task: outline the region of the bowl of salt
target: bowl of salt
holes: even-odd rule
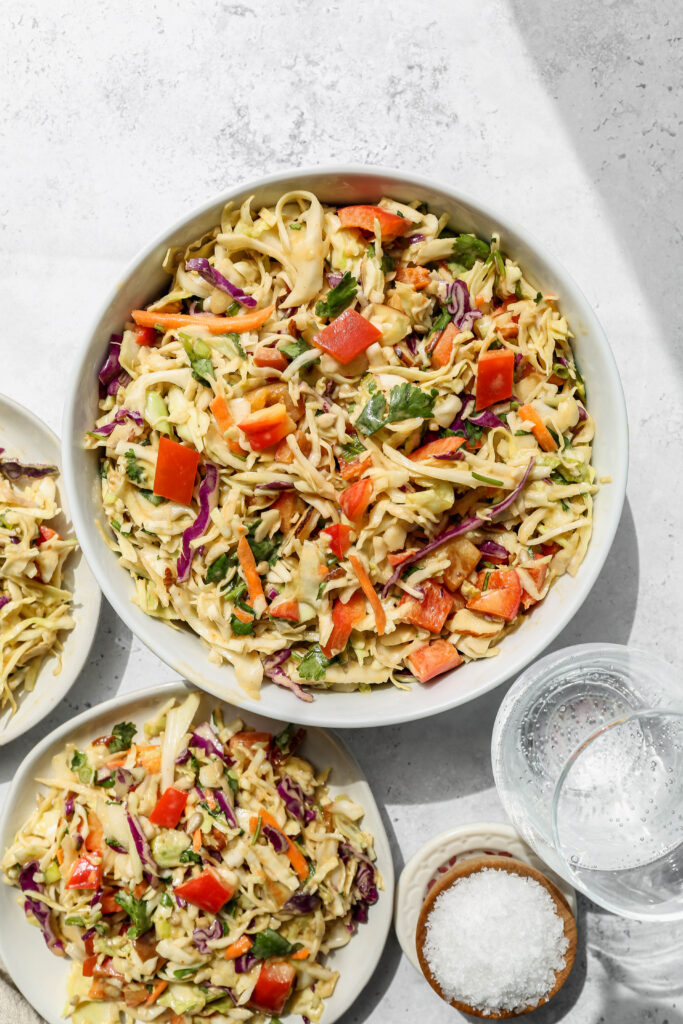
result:
[[[573,967],[577,946],[577,927],[567,899],[548,878],[529,864],[504,856],[474,856],[454,866],[428,891],[417,922],[416,945],[420,967],[429,984],[445,1001],[466,1014],[491,1019],[504,1019],[523,1015],[548,1002],[561,988]]]

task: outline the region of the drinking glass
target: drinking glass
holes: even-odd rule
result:
[[[492,761],[497,790],[506,810],[521,835],[557,873],[604,908],[627,917],[659,920],[683,917],[683,699],[674,669],[648,653],[616,645],[588,644],[553,653],[526,670],[509,691],[501,705],[493,730]]]

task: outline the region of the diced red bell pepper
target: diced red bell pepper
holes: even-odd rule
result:
[[[167,828],[175,828],[179,821],[185,808],[188,797],[187,793],[170,785],[157,802],[149,817],[150,823]]]
[[[313,338],[313,343],[318,347],[332,356],[340,363],[345,365],[349,363],[381,337],[381,331],[353,309],[348,309],[334,320]]]
[[[291,964],[281,961],[265,961],[262,966],[248,1005],[269,1015],[278,1016],[282,1013],[293,986],[296,975],[296,968]]]
[[[156,338],[156,330],[152,327],[137,327],[135,334],[135,341],[140,346],[149,347],[155,344]]]
[[[343,227],[357,228],[375,235],[375,219],[379,222],[382,241],[390,241],[412,230],[413,224],[409,219],[397,215],[381,207],[373,205],[358,205],[345,207],[338,209],[338,216]]]
[[[532,567],[525,567],[525,571],[530,575],[533,580],[538,591],[542,589],[547,574],[548,562],[541,565]],[[524,608],[526,609],[539,602],[533,597],[523,588],[521,602]],[[538,554],[537,558],[544,557]]]
[[[334,524],[321,530],[321,534],[325,534],[329,536],[330,540],[330,551],[339,559],[343,558],[350,546],[352,529],[351,527],[343,524]]]
[[[237,426],[246,433],[251,448],[256,451],[270,447],[280,441],[288,434],[296,431],[296,425],[289,415],[285,403],[277,403],[271,406],[257,410],[247,415]]]
[[[323,649],[325,656],[329,658],[343,650],[347,643],[354,625],[364,617],[366,605],[363,590],[356,590],[347,603],[343,603],[339,598],[335,601],[332,613],[333,628],[327,643]]]
[[[513,392],[514,352],[508,349],[487,350],[479,359],[477,366],[476,397],[475,409],[479,410],[510,398]]]
[[[423,683],[438,675],[458,667],[463,662],[460,654],[450,642],[444,639],[440,639],[421,647],[411,653],[407,659],[414,674]]]
[[[101,887],[102,877],[102,864],[100,859],[84,854],[76,860],[72,867],[66,886],[67,889],[75,889],[96,890]]]
[[[101,898],[101,911],[103,915],[108,914],[114,914],[120,912],[122,908],[115,900],[115,890],[105,890]]]
[[[468,609],[510,621],[514,620],[518,612],[522,594],[522,589],[518,574],[513,568],[509,570],[494,570],[490,573],[487,588],[477,597],[471,598],[466,605]]]
[[[160,439],[153,488],[153,493],[186,506],[191,503],[200,455],[197,451],[162,436]]]
[[[409,457],[412,461],[420,461],[427,458],[432,458],[443,455],[454,455],[461,446],[465,442],[465,438],[460,436],[451,436],[438,439],[420,447],[411,453]]]
[[[269,367],[280,371],[286,369],[289,361],[284,353],[275,348],[264,346],[259,346],[256,350],[253,357],[255,365],[261,367]]]
[[[400,266],[396,271],[395,280],[410,285],[416,292],[427,288],[431,281],[431,276],[429,270],[425,267],[420,266],[416,267]]]
[[[52,528],[41,525],[39,528],[39,532],[40,536],[39,546],[43,543],[49,542],[53,538],[59,538],[59,534],[54,530]]]
[[[362,476],[364,472],[372,466],[372,457],[369,455],[363,458],[359,457],[347,462],[344,458],[339,456],[340,474],[344,480],[351,481],[357,480]]]
[[[175,888],[175,893],[193,905],[210,913],[216,914],[233,896],[234,890],[210,868],[205,868],[200,874]]]
[[[343,491],[339,499],[341,508],[348,519],[355,524],[359,523],[366,511],[371,499],[373,491],[373,486],[371,481],[367,479],[362,479]]]
[[[405,593],[399,604],[403,621],[422,627],[434,633],[439,633],[442,629],[454,603],[453,597],[445,587],[437,580],[428,580],[418,585],[423,592],[423,598],[417,599]]]
[[[417,549],[411,549],[398,553],[391,553],[387,555],[387,559],[392,567],[395,567],[401,564],[413,554],[414,554]]]
[[[84,977],[95,977],[104,978],[109,977],[124,980],[122,974],[114,969],[112,965],[113,961],[111,957],[105,957],[101,964],[97,964],[98,955],[94,954],[87,957],[82,964],[82,973]]]
[[[269,612],[271,616],[284,619],[298,623],[300,617],[298,601],[294,600],[281,600],[275,599],[277,603],[270,607]]]

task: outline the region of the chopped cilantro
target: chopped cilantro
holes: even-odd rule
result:
[[[384,395],[380,392],[375,393],[366,405],[355,423],[356,428],[369,435],[374,433],[387,424],[411,418],[428,418],[432,413],[437,392],[435,388],[428,394],[409,382],[393,386],[390,392],[388,408]]]
[[[132,925],[127,932],[129,938],[134,939],[138,938],[152,927],[152,919],[147,904],[144,900],[136,898],[133,893],[120,890],[114,894],[114,900],[128,915],[132,921]]]
[[[125,751],[130,749],[133,738],[135,736],[137,729],[133,723],[124,721],[116,724],[112,730],[111,737],[106,744],[110,753]]]
[[[217,583],[224,579],[230,567],[236,565],[236,556],[232,556],[232,560],[226,553],[222,553],[208,568],[204,580],[205,583]]]
[[[521,279],[516,282],[515,287],[515,296],[517,300],[522,300],[524,297],[522,289]]]
[[[253,622],[243,622],[234,614],[232,614],[230,620],[230,625],[233,633],[237,636],[244,636],[253,634]]]
[[[283,935],[271,928],[267,928],[262,931],[257,933],[255,937],[251,948],[248,953],[257,959],[266,959],[276,956],[280,957],[287,956],[293,952],[297,947],[289,942]]]
[[[165,498],[159,495],[153,493],[153,491],[146,489],[141,489],[140,492],[142,496],[154,506],[159,506],[167,500]]]
[[[540,304],[540,301],[541,303],[543,297],[541,292],[540,291],[535,295],[535,300],[536,304]]]
[[[315,308],[316,314],[321,317],[335,318],[352,303],[356,295],[358,283],[357,279],[347,271],[343,275],[339,283],[329,291],[325,299],[318,302]]]
[[[293,361],[299,356],[310,349],[310,347],[302,338],[279,346],[279,350],[283,352],[291,362]]]
[[[78,775],[79,780],[85,785],[91,784],[95,774],[93,768],[89,766],[87,757],[85,753],[76,749],[73,754],[70,764],[71,771]]]
[[[322,651],[320,644],[317,643],[312,646],[299,664],[298,669],[299,675],[305,679],[319,681],[324,679],[326,669],[331,663],[333,659],[327,658]]]
[[[182,341],[191,366],[193,378],[201,383],[208,384],[210,378],[215,379],[215,373],[211,357],[211,351],[208,345],[200,340],[197,340],[194,344],[189,337],[181,335]]]
[[[458,267],[467,270],[471,269],[476,261],[486,259],[490,252],[490,246],[478,238],[473,234],[460,234],[455,237],[452,250],[454,258],[454,262]]]
[[[136,483],[142,482],[144,471],[143,466],[138,462],[133,449],[130,449],[125,452],[126,468],[126,473],[129,479]]]
[[[180,855],[179,859],[181,863],[187,863],[191,862],[195,863],[200,864],[202,863],[202,859],[199,853],[193,851],[193,850],[188,849],[183,851]]]

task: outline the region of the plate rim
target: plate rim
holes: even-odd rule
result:
[[[392,178],[400,185],[438,192],[471,209],[478,217],[495,220],[502,231],[515,234],[551,271],[564,279],[567,289],[582,307],[582,314],[606,364],[614,401],[609,411],[623,441],[613,454],[611,472],[611,499],[606,510],[601,553],[594,564],[581,566],[579,575],[573,580],[572,592],[562,602],[550,624],[544,624],[543,642],[531,641],[532,655],[519,650],[508,663],[497,664],[474,690],[462,694],[453,686],[445,697],[415,708],[406,693],[405,706],[382,708],[379,723],[370,703],[365,713],[347,711],[338,701],[327,711],[327,697],[348,695],[331,691],[315,691],[316,700],[306,706],[292,697],[287,716],[298,723],[323,727],[356,728],[401,724],[437,715],[482,696],[523,670],[546,650],[581,608],[607,561],[620,521],[626,495],[629,454],[629,435],[625,397],[615,357],[593,307],[565,265],[527,230],[484,201],[414,171],[400,171],[379,165],[332,163],[314,167],[286,167],[271,174],[237,182],[174,220],[137,252],[119,276],[119,282],[125,281],[176,233],[181,232],[194,220],[238,195],[261,190],[295,178],[315,189],[317,178],[367,178],[369,191],[378,178]],[[76,476],[77,459],[71,445],[75,436],[78,384],[103,323],[121,288],[120,282],[109,291],[90,324],[76,356],[64,401],[63,430],[64,479],[70,498],[73,493],[73,515],[83,552],[114,609],[135,636],[176,672],[219,699],[227,699],[246,711],[261,715],[259,701],[240,690],[230,664],[220,666],[227,676],[224,684],[209,679],[156,638],[144,613],[109,587],[105,556],[91,535],[85,516],[81,517]],[[436,685],[450,678],[448,673]]]
[[[381,912],[375,915],[374,927],[367,937],[367,954],[358,968],[353,971],[353,988],[331,1015],[327,1011],[330,1001],[326,1002],[321,1024],[334,1024],[355,1002],[369,983],[381,960],[392,926],[395,891],[395,872],[391,847],[380,809],[366,775],[358,761],[341,738],[327,728],[310,726],[337,754],[342,756],[358,775],[354,780],[364,789],[363,804],[366,814],[369,807],[373,811],[378,827],[373,829],[377,862],[384,884],[378,903],[372,908]],[[37,786],[31,775],[31,766],[39,761],[52,747],[61,746],[72,733],[104,716],[136,703],[153,700],[163,703],[172,696],[199,692],[200,698],[218,700],[214,696],[184,680],[172,680],[165,683],[119,694],[100,704],[94,705],[53,730],[28,752],[17,768],[0,812],[0,853],[3,854],[13,836],[10,826],[10,818],[21,802],[21,790]],[[20,983],[14,974],[12,960],[12,928],[4,922],[0,932],[0,956],[12,981],[36,1012],[40,1014],[32,999],[34,988]],[[0,907],[4,898],[22,913],[16,900],[17,889],[0,881]],[[58,1010],[54,1015],[46,1018],[50,1024],[63,1024],[64,1018]],[[295,1024],[299,1017],[290,1013],[283,1018],[283,1024]],[[22,919],[21,923],[37,933],[36,929]],[[230,705],[241,717],[243,709]],[[45,949],[45,955],[54,955]],[[260,714],[261,719],[270,717]]]
[[[97,633],[103,591],[78,538],[83,566],[91,580],[93,593],[88,596],[88,609],[83,621],[76,624],[64,640],[66,644],[71,633],[79,630],[83,639],[82,651],[69,658],[69,671],[65,671],[68,664],[64,663],[61,671],[50,685],[51,698],[42,710],[40,704],[33,714],[29,713],[18,728],[12,726],[13,718],[9,719],[6,727],[0,731],[0,747],[6,746],[36,726],[55,710],[78,679],[87,661]],[[0,392],[0,416],[4,406],[9,407],[17,418],[29,420],[35,429],[47,437],[54,444],[59,474],[57,479],[58,499],[62,514],[71,522],[74,535],[77,536],[64,469],[62,443],[56,432],[35,413],[8,395]],[[40,675],[49,668],[53,656],[45,660],[40,670]],[[86,628],[91,632],[89,642],[85,637]],[[70,681],[64,682],[69,679],[69,672],[73,673]],[[24,698],[20,700],[20,709]]]

